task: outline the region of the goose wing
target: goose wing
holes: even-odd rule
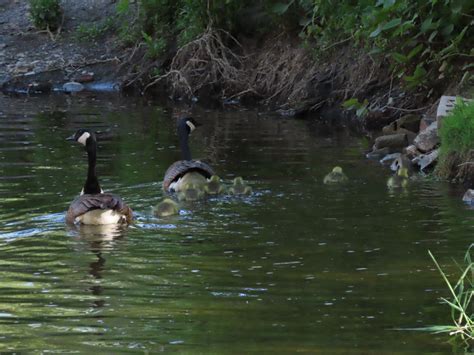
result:
[[[170,184],[181,177],[185,174],[192,171],[196,171],[208,178],[215,174],[213,169],[206,163],[202,161],[198,160],[179,160],[172,164],[167,170],[164,177],[163,184],[163,190],[168,191]]]
[[[77,217],[89,211],[97,209],[111,209],[120,213],[126,217],[128,223],[131,223],[133,215],[131,210],[123,201],[120,197],[114,194],[106,193],[100,194],[85,194],[78,197],[72,202],[66,214],[66,223],[74,223],[76,218]]]

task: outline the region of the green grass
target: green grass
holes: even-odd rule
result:
[[[59,27],[61,23],[62,13],[59,0],[29,0],[30,8],[30,16],[36,28],[43,30],[47,29],[51,30],[55,30]]]
[[[451,152],[456,152],[460,154],[463,154],[474,148],[474,102],[467,103],[458,102],[450,115],[443,120],[442,125],[439,132],[441,141],[441,152],[443,156]]]
[[[106,20],[99,23],[80,24],[76,29],[75,35],[78,41],[82,41],[84,42],[96,40],[101,37],[104,36],[107,31],[114,29],[115,25],[113,18],[107,18]]]
[[[429,254],[435,264],[447,286],[450,294],[450,298],[441,298],[441,301],[449,306],[451,313],[452,324],[448,325],[441,325],[426,327],[418,330],[430,331],[436,333],[447,333],[453,337],[459,338],[468,345],[472,345],[474,341],[474,310],[473,306],[474,286],[474,264],[471,257],[471,253],[474,248],[474,244],[471,244],[466,253],[464,259],[464,265],[458,265],[460,269],[461,273],[458,279],[455,283],[450,282],[446,274],[441,268],[433,254],[429,250]]]

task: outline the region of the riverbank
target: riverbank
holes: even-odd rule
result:
[[[142,38],[131,40],[124,31],[123,22],[128,19],[130,27],[128,34],[133,32],[147,8],[141,9],[141,2],[117,2],[100,2],[92,1],[62,2],[63,18],[57,31],[39,31],[32,26],[26,1],[4,1],[0,2],[3,11],[0,15],[0,81],[4,92],[18,94],[40,94],[54,91],[63,92],[131,91],[137,94],[156,96],[168,96],[174,99],[217,103],[228,106],[256,104],[277,112],[282,116],[307,117],[317,114],[334,123],[350,121],[371,132],[377,132],[410,114],[425,122],[435,122],[439,98],[443,95],[473,97],[472,70],[462,60],[444,68],[436,68],[438,79],[424,84],[418,67],[408,75],[394,72],[393,58],[375,53],[361,42],[355,46],[355,38],[321,44],[286,27],[261,34],[247,30],[231,32],[208,26],[203,32],[183,44],[180,39],[169,35],[158,37],[156,24],[150,29],[143,27]],[[423,127],[418,126],[406,140],[412,141]],[[472,185],[474,178],[469,175],[461,181]],[[436,141],[433,150],[440,143]],[[432,151],[421,149],[423,153]]]

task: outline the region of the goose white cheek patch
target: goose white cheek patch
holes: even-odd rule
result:
[[[194,124],[190,121],[186,121],[186,123],[190,129],[191,132],[194,131],[195,127],[196,128]]]
[[[86,140],[90,137],[90,133],[86,132],[85,132],[76,140],[80,143],[84,145],[86,145]]]

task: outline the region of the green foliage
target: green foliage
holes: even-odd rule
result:
[[[107,20],[99,24],[81,24],[76,28],[76,32],[75,34],[77,39],[81,41],[89,41],[98,39],[102,36],[108,31],[114,28],[115,24],[112,18],[108,18]]]
[[[142,35],[145,42],[147,46],[147,54],[150,58],[154,59],[158,57],[159,55],[163,54],[166,48],[166,41],[162,38],[156,38],[156,39],[144,32],[142,32]]]
[[[358,118],[362,118],[366,116],[368,112],[368,100],[366,99],[362,102],[361,102],[356,98],[352,98],[346,101],[342,104],[342,108],[343,107],[350,110],[354,110],[356,111],[356,115]]]
[[[57,29],[61,23],[62,13],[59,0],[30,0],[30,15],[35,27],[42,30],[46,29],[53,30]]]
[[[474,2],[467,0],[377,0],[374,7],[374,1],[340,2],[328,0],[294,0],[286,2],[289,7],[278,7],[282,13],[289,11],[292,6],[297,6],[305,15],[301,22],[303,26],[301,35],[303,39],[316,41],[318,50],[344,39],[352,39],[354,43],[365,45],[372,53],[382,55],[391,63],[394,74],[404,79],[408,88],[413,88],[426,84],[428,79],[433,79],[433,73],[431,77],[428,68],[438,69],[442,65],[449,68],[449,62],[461,56],[472,56],[471,50],[474,36],[473,30],[474,22],[471,14],[474,9]]]
[[[474,148],[474,102],[467,103],[457,102],[451,114],[443,120],[439,131],[441,142],[441,152],[443,156],[453,151],[463,154]]]
[[[473,243],[468,249],[464,258],[465,266],[459,266],[461,273],[456,283],[451,283],[446,274],[441,268],[433,255],[429,250],[429,254],[436,266],[447,286],[452,298],[441,298],[442,302],[450,306],[453,325],[433,326],[420,329],[437,333],[448,333],[454,337],[458,337],[468,344],[474,342],[474,315],[472,307],[472,303],[474,295],[474,264],[471,257],[471,252],[474,247]]]
[[[129,20],[124,23],[122,37],[128,40],[145,39],[152,56],[157,55],[171,38],[177,38],[178,45],[182,46],[196,38],[210,26],[228,31],[234,36],[245,35],[254,37],[281,30],[298,33],[308,47],[319,55],[341,42],[351,42],[356,45],[366,47],[368,51],[387,60],[394,75],[401,79],[409,89],[427,85],[434,81],[450,74],[452,63],[460,58],[473,57],[474,22],[473,18],[474,2],[470,0],[371,0],[349,1],[325,0],[143,0],[134,4],[138,19],[131,27]],[[121,14],[130,14],[132,7],[129,0],[120,0],[116,10]]]

